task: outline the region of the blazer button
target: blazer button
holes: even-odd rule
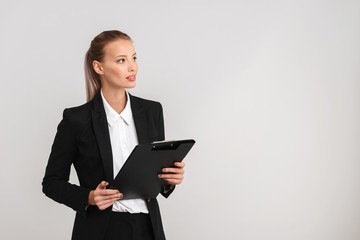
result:
[[[148,204],[151,200],[151,198],[148,198],[147,200]]]

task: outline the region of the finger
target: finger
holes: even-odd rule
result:
[[[160,174],[158,175],[160,179],[161,178],[162,178],[166,180],[173,179],[180,179],[180,180],[184,179],[184,175],[180,174]]]
[[[95,202],[99,202],[113,199],[120,199],[124,196],[120,193],[119,194],[111,195],[99,195],[94,197]]]
[[[113,205],[113,202],[112,204],[102,205],[103,206],[98,206],[99,210],[104,210]]]
[[[167,181],[166,179],[167,183],[174,185],[177,185],[182,183],[182,180],[174,179],[167,179]]]
[[[96,205],[100,207],[102,206],[110,203],[111,204],[112,204],[116,201],[121,199],[117,198],[113,198],[111,199],[104,200],[97,202],[96,201]]]
[[[96,201],[96,205],[101,206],[106,204],[115,202],[116,201],[122,199],[119,197],[112,197],[114,198],[104,199],[99,198],[97,202]]]
[[[103,205],[111,203],[111,204],[118,200],[120,200],[120,198],[116,197],[117,198],[113,198],[101,201],[101,202],[98,203],[101,205]]]
[[[116,200],[111,200],[103,201],[97,205],[100,210],[103,210],[109,207],[109,206],[113,205],[113,203],[117,200],[115,199]]]
[[[163,167],[162,172],[169,173],[177,173],[184,174],[185,170],[184,172],[184,169],[180,168],[164,168]]]
[[[100,189],[99,191],[99,189],[95,191],[94,194],[97,195],[115,195],[119,193],[121,193],[117,190],[109,189]]]
[[[97,188],[102,189],[106,189],[106,187],[109,183],[105,181],[102,181],[97,187]]]
[[[173,164],[177,167],[178,167],[182,168],[185,167],[185,163],[183,162],[176,162]]]

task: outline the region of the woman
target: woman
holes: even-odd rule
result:
[[[136,53],[130,37],[125,33],[116,30],[103,32],[94,38],[85,56],[85,73],[87,93],[87,103],[80,106],[65,109],[54,140],[42,184],[44,193],[50,198],[75,210],[76,214],[72,235],[72,239],[165,239],[157,199],[140,199],[122,200],[123,195],[117,190],[107,188],[108,182],[114,178],[133,149],[138,144],[143,144],[165,139],[162,107],[160,103],[136,97],[128,93],[126,89],[135,87],[137,70]],[[174,167],[163,169],[163,173],[158,176],[168,182],[161,193],[164,197],[168,197],[174,189],[176,185],[181,183],[184,176],[184,163],[177,162]],[[72,163],[75,168],[79,181],[79,186],[68,182]]]

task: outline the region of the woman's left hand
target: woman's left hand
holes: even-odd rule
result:
[[[174,165],[176,167],[172,168],[163,168],[162,170],[162,174],[158,174],[159,178],[161,178],[165,180],[170,184],[175,185],[181,184],[183,179],[184,179],[184,172],[185,163],[183,162],[175,162]]]

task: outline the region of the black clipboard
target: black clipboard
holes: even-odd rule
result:
[[[162,172],[162,168],[169,167],[174,167],[174,162],[181,162],[185,157],[196,142],[192,139],[188,139],[186,140],[180,140],[157,142],[147,144],[137,145],[133,150],[115,178],[110,184],[108,188],[117,189],[123,194],[123,199],[146,198],[155,198],[161,191],[167,182],[157,176]]]

